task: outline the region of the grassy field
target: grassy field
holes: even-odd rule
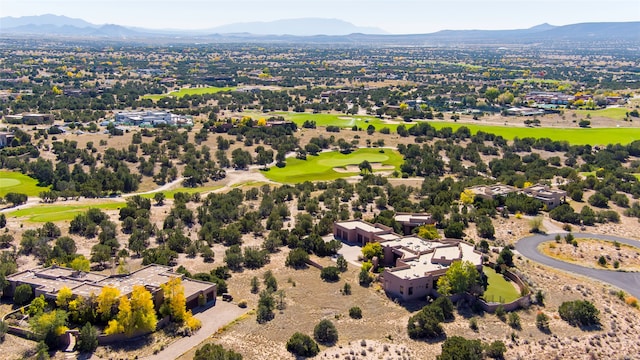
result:
[[[506,280],[501,274],[497,274],[493,268],[485,266],[484,269],[484,273],[488,278],[488,285],[483,297],[486,301],[507,303],[515,300],[521,296],[514,286],[512,282]]]
[[[14,211],[6,213],[7,217],[26,217],[26,221],[33,222],[47,222],[68,221],[73,219],[78,214],[86,212],[89,208],[96,208],[104,210],[115,210],[123,207],[127,204],[123,202],[108,202],[110,203],[77,205],[68,204],[62,205],[43,205]]]
[[[555,141],[567,141],[574,145],[602,145],[619,143],[622,144],[627,144],[635,140],[640,139],[640,128],[538,128],[516,127],[496,126],[468,124],[447,122],[435,122],[429,121],[429,124],[438,129],[446,127],[450,127],[455,131],[462,126],[467,126],[473,135],[478,131],[482,131],[502,136],[506,139],[511,140],[517,137],[549,138]]]
[[[37,186],[37,180],[18,172],[6,171],[0,171],[0,197],[4,197],[9,192],[23,193],[29,196],[38,196],[40,192],[48,190],[48,187],[41,187]]]
[[[629,109],[625,108],[605,108],[607,109],[593,110],[576,110],[576,114],[581,116],[585,116],[589,114],[593,117],[603,117],[612,119],[617,120],[622,120],[626,117],[626,113],[630,111]]]
[[[430,125],[437,129],[449,127],[454,131],[463,126],[468,127],[472,134],[482,131],[499,135],[508,140],[512,140],[516,137],[521,138],[527,137],[540,138],[547,138],[558,141],[564,140],[576,145],[603,145],[616,143],[627,144],[640,138],[640,128],[536,128],[465,123],[459,123],[451,121],[427,121]],[[317,126],[324,127],[331,125],[343,128],[350,128],[356,125],[364,130],[371,124],[378,130],[384,127],[389,128],[392,133],[396,132],[399,125],[404,125],[408,128],[415,126],[416,122],[405,123],[407,122],[386,123],[376,117],[362,116],[352,116],[337,114],[321,114],[281,112],[276,112],[271,115],[282,116],[286,119],[293,121],[300,127],[306,119],[316,121]],[[265,117],[265,114],[257,113],[247,113],[247,115],[257,118]]]
[[[173,199],[175,194],[179,192],[188,193],[188,194],[199,193],[209,192],[220,188],[223,186],[209,186],[207,187],[202,187],[190,188],[184,187],[170,190],[166,191],[163,191],[166,199]],[[156,192],[145,194],[140,195],[145,198],[151,199],[155,196]]]
[[[153,94],[145,95],[141,98],[146,99],[150,99],[156,101],[163,97],[170,96],[180,98],[186,95],[198,95],[218,93],[219,92],[232,91],[236,89],[236,87],[201,87],[199,88],[183,88],[177,91],[174,91],[167,94]]]
[[[282,183],[300,183],[306,181],[329,180],[356,175],[360,172],[338,172],[333,169],[339,166],[343,168],[349,165],[357,165],[366,160],[372,163],[379,163],[383,165],[392,166],[398,169],[403,160],[401,155],[398,152],[388,149],[363,148],[346,155],[339,152],[328,152],[322,153],[317,156],[307,156],[307,160],[302,160],[294,158],[288,158],[286,162],[286,167],[281,168],[273,167],[268,170],[263,172],[266,177],[274,181]],[[380,153],[381,149],[385,153]]]

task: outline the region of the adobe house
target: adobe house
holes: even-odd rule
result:
[[[333,234],[336,239],[352,243],[356,243],[362,245],[364,245],[369,242],[374,241],[373,237],[392,233],[393,229],[387,226],[380,224],[372,224],[362,220],[351,220],[353,221],[335,222],[333,228]]]
[[[186,278],[181,274],[173,272],[170,267],[155,264],[151,264],[129,274],[108,276],[92,272],[83,272],[64,267],[54,266],[47,268],[37,268],[16,273],[6,277],[10,284],[5,292],[4,296],[13,296],[16,287],[22,284],[27,284],[31,286],[36,297],[41,295],[50,300],[55,300],[59,291],[64,287],[70,288],[74,296],[90,297],[92,294],[99,295],[103,287],[108,286],[116,287],[122,295],[130,296],[134,285],[141,285],[151,292],[157,310],[162,303],[164,298],[161,285],[166,284],[171,278],[178,277],[182,279],[186,301],[187,309],[198,307],[200,294],[204,297],[206,303],[215,301],[217,294],[217,284]]]

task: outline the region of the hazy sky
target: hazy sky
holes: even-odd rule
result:
[[[556,26],[581,22],[620,21],[640,21],[640,1],[636,0],[494,0],[490,1],[434,0],[280,0],[276,1],[236,0],[25,0],[0,0],[0,16],[15,16],[38,15],[50,13],[83,19],[96,24],[113,24],[154,28],[204,29],[237,22],[262,21],[307,17],[335,18],[347,21],[359,26],[375,26],[392,33],[424,33],[447,29],[503,29],[526,28],[546,22]]]

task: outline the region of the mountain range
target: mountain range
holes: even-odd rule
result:
[[[330,44],[409,45],[543,43],[559,41],[630,41],[640,43],[640,22],[615,22],[583,23],[560,26],[543,24],[526,29],[504,30],[446,30],[425,34],[390,35],[378,28],[359,27],[345,21],[333,19],[310,18],[281,20],[268,22],[252,22],[231,24],[202,30],[165,29],[161,30],[121,26],[112,24],[96,25],[80,19],[48,14],[47,15],[20,17],[0,17],[0,37],[22,37],[27,36],[101,39],[136,41],[193,42],[203,43],[212,42],[264,42]]]

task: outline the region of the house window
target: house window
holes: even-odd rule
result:
[[[409,287],[408,290],[408,295],[413,295],[413,287]]]
[[[400,291],[399,289],[400,294],[404,294],[404,287],[402,286],[400,286]]]

